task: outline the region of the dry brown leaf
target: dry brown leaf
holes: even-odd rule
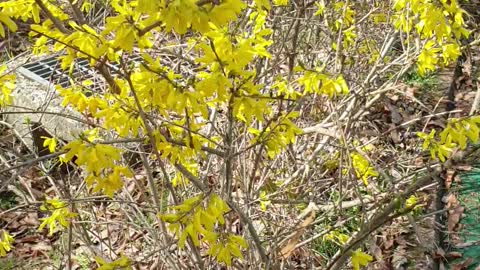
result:
[[[26,225],[29,226],[38,226],[39,224],[39,218],[37,213],[35,212],[30,212],[32,213],[28,213],[27,216],[20,221],[21,223]]]
[[[425,167],[425,162],[424,164],[423,157],[421,156],[417,156],[419,157],[415,158],[415,160],[414,164],[416,168],[420,168]]]
[[[461,183],[461,179],[460,175],[456,175],[454,178],[454,182],[457,184],[460,184]]]
[[[399,100],[399,96],[397,95],[392,95],[390,98],[394,103],[398,101]]]
[[[465,94],[463,100],[467,102],[468,103],[469,103],[474,100],[474,99],[476,95],[476,91],[470,91],[466,93]],[[469,84],[474,84],[472,83],[471,83]],[[473,88],[473,85],[472,86]]]
[[[459,235],[458,233],[451,233],[449,237],[450,237],[451,240],[449,241],[452,243],[456,245],[457,245],[462,242],[462,240]]]
[[[286,259],[291,255],[299,241],[300,237],[304,232],[306,227],[310,225],[315,219],[315,210],[312,210],[309,216],[305,219],[297,230],[297,231],[290,239],[286,245],[282,248],[280,252],[280,256],[285,259]]]
[[[457,207],[452,210],[449,211],[448,221],[447,224],[448,230],[449,232],[453,232],[460,220],[462,216],[464,211],[464,207]]]
[[[464,257],[463,256],[463,254],[459,252],[450,252],[446,254],[445,257],[449,260],[460,258]]]
[[[32,166],[23,173],[22,176],[30,180],[34,180],[40,177],[40,172],[38,168],[34,166]]]
[[[403,117],[402,116],[399,112],[398,108],[392,104],[387,100],[385,100],[385,104],[386,108],[390,113],[391,120],[393,124],[399,124],[403,121]]]
[[[388,250],[392,248],[394,243],[394,239],[390,238],[385,241],[384,242],[384,247],[387,251]]]
[[[447,226],[448,230],[450,233],[450,241],[453,243],[458,243],[460,242],[460,238],[456,231],[458,231],[461,227],[459,223],[462,216],[465,208],[461,206],[458,200],[455,195],[452,193],[447,196],[446,203],[446,209],[448,209],[448,215]]]
[[[453,270],[462,270],[466,269],[473,263],[473,259],[469,257],[464,261],[460,263],[453,265],[452,265],[450,269]]]
[[[128,186],[127,184],[127,189],[130,194],[132,194],[135,190],[136,186],[135,185],[135,181],[129,181]]]
[[[472,76],[472,58],[470,54],[465,55],[467,56],[465,60],[462,65],[462,70],[465,75],[465,76],[470,77]]]
[[[21,239],[16,239],[16,243],[36,243],[42,241],[43,237],[40,235],[28,235],[26,236],[19,238]]]
[[[376,261],[383,261],[383,255],[381,247],[376,243],[375,242],[372,248],[372,255],[375,257]]]
[[[415,87],[407,87],[406,90],[405,95],[410,98],[414,98],[415,96],[415,94],[418,89]]]
[[[48,251],[52,250],[52,246],[45,242],[39,242],[29,247],[34,251]]]
[[[438,120],[432,120],[430,121],[429,121],[427,126],[430,127],[436,127],[444,129],[446,127],[444,121]]]
[[[459,203],[455,195],[456,194],[451,193],[447,196],[446,203],[446,208],[448,209],[452,209],[456,207]]]
[[[467,165],[463,164],[465,165],[459,165],[455,166],[456,169],[460,171],[470,171],[472,170],[472,166],[471,165]]]
[[[447,170],[445,178],[445,185],[447,189],[450,189],[451,185],[453,181],[453,178],[455,174],[455,171],[451,169]]]
[[[433,258],[437,259],[441,259],[445,257],[445,251],[441,248],[436,248],[438,249],[434,251],[432,255],[433,255]]]
[[[395,124],[391,123],[390,126],[391,131],[390,133],[390,137],[395,144],[399,144],[403,141],[402,140],[398,131],[395,127]]]
[[[20,244],[15,247],[15,255],[19,258],[32,259],[40,256],[42,257],[49,258],[49,253],[52,249],[52,247],[48,241],[43,241],[39,239],[37,242],[25,243]]]
[[[455,97],[455,101],[457,102],[461,100],[464,100],[465,93],[461,92],[460,92],[456,94]]]

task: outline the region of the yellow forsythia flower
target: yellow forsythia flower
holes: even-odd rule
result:
[[[359,270],[361,266],[365,266],[374,259],[369,255],[361,251],[361,249],[358,249],[352,253],[352,257],[351,257],[353,269],[355,270]]]
[[[351,156],[352,160],[352,164],[354,168],[356,174],[358,178],[362,179],[366,187],[368,184],[368,179],[370,176],[377,177],[379,174],[375,170],[369,163],[368,160],[358,153],[352,153]]]
[[[11,250],[11,245],[14,241],[14,239],[7,231],[3,231],[3,236],[1,241],[0,242],[0,256],[3,257],[7,255],[5,254]]]

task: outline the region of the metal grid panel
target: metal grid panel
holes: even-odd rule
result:
[[[74,62],[74,67],[70,75],[69,71],[65,71],[60,68],[60,60],[57,59],[57,56],[53,56],[48,58],[37,61],[36,62],[24,65],[20,70],[22,74],[31,79],[45,85],[59,85],[63,87],[69,87],[71,79],[79,82],[88,79],[94,75],[85,67],[89,65],[88,64],[88,60],[84,59],[79,59]]]
[[[61,61],[57,59],[59,56],[53,56],[35,62],[27,64],[20,68],[20,73],[28,78],[40,83],[48,86],[59,85],[64,88],[71,86],[71,81],[74,81],[77,85],[86,80],[90,80],[94,83],[87,88],[93,92],[101,92],[106,89],[106,84],[102,76],[96,73],[89,63],[89,59],[78,59],[74,61],[74,66],[72,71],[67,70],[65,71],[61,69]],[[141,61],[141,55],[133,55],[128,58],[128,64],[135,63]],[[119,70],[120,66],[116,64],[110,65],[111,69],[114,74]]]

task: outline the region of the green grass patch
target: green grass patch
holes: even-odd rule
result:
[[[438,78],[436,73],[430,73],[424,76],[422,76],[418,73],[416,69],[415,69],[411,71],[410,71],[404,75],[403,80],[407,85],[420,88],[420,90],[434,90],[436,89],[439,82]]]
[[[16,206],[17,204],[16,197],[15,193],[14,193],[10,191],[3,191],[5,192],[0,192],[0,210],[6,210]],[[0,269],[4,269],[2,268],[0,268]]]
[[[19,269],[16,267],[19,265],[17,265],[14,257],[3,257],[5,258],[0,258],[0,269],[7,270]]]

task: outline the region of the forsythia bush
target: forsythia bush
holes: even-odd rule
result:
[[[102,93],[88,90],[89,82],[75,83],[68,87],[55,86],[65,106],[69,106],[94,121],[99,126],[85,131],[79,137],[60,149],[66,153],[59,158],[63,162],[75,161],[83,170],[85,183],[93,193],[101,193],[113,198],[123,187],[125,178],[132,178],[136,172],[122,162],[123,150],[109,141],[135,138],[152,148],[143,166],[161,167],[164,190],[170,194],[173,204],[167,212],[159,212],[158,216],[177,241],[178,248],[198,249],[220,264],[232,265],[235,260],[243,260],[244,251],[258,249],[260,253],[268,243],[259,242],[254,232],[255,226],[244,220],[251,237],[233,231],[225,218],[229,213],[239,211],[228,206],[237,203],[231,198],[240,175],[234,174],[236,157],[259,145],[265,152],[265,159],[273,161],[304,132],[296,124],[301,114],[295,105],[313,96],[321,96],[330,104],[350,96],[352,83],[343,75],[341,66],[333,68],[323,63],[291,63],[288,71],[266,79],[262,74],[270,61],[276,61],[270,50],[277,34],[270,21],[273,12],[289,6],[289,1],[256,0],[252,1],[230,0],[210,1],[178,0],[114,0],[105,2],[106,17],[102,25],[94,25],[84,17],[98,7],[94,1],[70,1],[66,4],[48,0],[8,0],[0,3],[0,36],[5,37],[7,31],[15,32],[19,21],[30,23],[30,37],[34,40],[33,53],[38,55],[59,53],[62,70],[70,71],[78,59],[88,59],[91,68],[103,77],[108,87]],[[390,4],[395,14],[389,23],[405,35],[404,46],[412,46],[418,37],[417,67],[422,75],[455,61],[461,54],[461,39],[469,35],[464,20],[465,15],[456,0],[397,0]],[[325,17],[333,37],[329,50],[335,52],[357,50],[359,31],[356,1],[314,1],[312,19]],[[423,147],[430,150],[432,157],[444,161],[455,146],[465,148],[467,139],[478,142],[478,118],[452,120],[436,141],[434,130],[431,134],[418,133],[425,141]],[[52,213],[41,221],[40,229],[48,226],[51,235],[59,225],[67,228],[78,215],[67,208],[66,201],[57,198],[46,201],[42,209]],[[366,186],[379,174],[365,157],[353,151],[349,157],[357,179]],[[218,181],[221,187],[202,181],[200,166],[213,156],[218,159],[222,167]],[[15,77],[0,67],[0,107],[10,106]],[[358,249],[351,253],[354,270],[366,265],[374,258]],[[130,267],[129,258],[122,257],[111,264],[97,258],[100,269],[113,269],[117,267]],[[267,211],[270,206],[268,195],[263,191],[258,195],[262,210]],[[5,232],[0,256],[9,250],[13,239]],[[165,64],[162,49],[181,62],[176,66]],[[387,22],[387,14],[376,13],[371,16],[374,23]],[[249,140],[239,147],[234,134],[244,134]],[[57,147],[56,140],[46,138],[45,145],[53,152]],[[367,52],[374,39],[362,41],[359,49]],[[369,65],[380,61],[380,53],[370,54]],[[188,55],[161,48],[182,47]],[[219,115],[222,125],[212,123],[213,115]],[[134,55],[142,59],[132,64],[129,60]],[[342,233],[342,245],[349,236]],[[389,1],[374,4],[380,7]],[[238,212],[242,220],[247,216]]]

